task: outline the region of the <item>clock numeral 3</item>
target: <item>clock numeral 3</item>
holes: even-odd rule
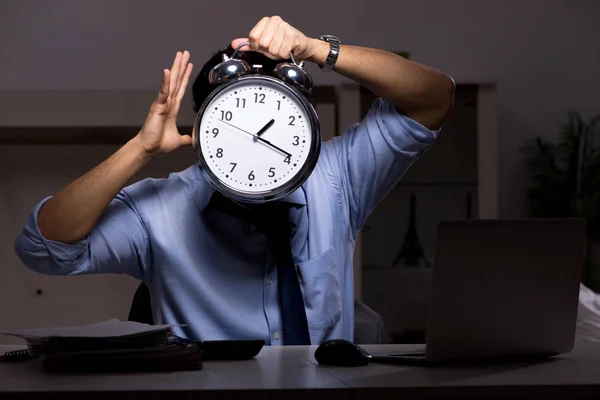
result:
[[[246,103],[246,99],[244,99],[236,98],[236,107],[239,108],[241,103],[242,108],[245,108]]]
[[[232,117],[232,112],[230,111],[223,111],[222,109],[221,114],[221,120],[231,121]]]
[[[254,93],[255,101],[255,103],[259,103],[264,104],[265,102],[265,97],[266,97],[264,93]]]
[[[252,173],[255,171],[251,171],[248,176],[249,181],[250,180],[254,180],[255,179],[255,175]]]
[[[271,177],[274,177],[275,175],[275,167],[271,167],[269,170],[269,175],[267,176]]]
[[[284,161],[285,163],[290,164],[291,162],[291,158],[290,156],[286,156],[285,160]]]
[[[294,136],[295,141],[293,143],[294,146],[298,146],[299,144],[299,136]]]
[[[233,166],[230,171],[230,173],[231,171],[232,173],[237,165],[237,163],[231,163],[229,164]]]
[[[290,121],[288,125],[292,126],[296,126],[294,125],[295,117],[293,116],[289,116]]]
[[[213,128],[212,132],[214,136],[212,137],[216,137],[217,136],[219,132],[218,128]]]
[[[216,157],[218,158],[222,158],[223,156],[223,150],[222,148],[218,148],[217,150]]]

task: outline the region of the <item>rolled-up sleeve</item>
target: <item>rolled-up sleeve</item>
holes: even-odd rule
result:
[[[47,239],[42,234],[37,223],[38,212],[42,206],[49,198],[44,199],[36,205],[30,213],[22,230],[15,241],[15,252],[23,263],[29,268],[39,273],[51,275],[69,275],[103,273],[114,273],[127,274],[141,280],[144,278],[148,255],[148,237],[144,224],[136,210],[134,202],[129,194],[124,189],[111,202],[89,235],[77,242],[68,244]]]
[[[326,158],[341,182],[342,199],[348,204],[352,234],[356,236],[374,208],[396,184],[409,168],[433,143],[439,134],[439,130],[431,130],[410,118],[400,113],[394,105],[386,100],[379,98],[374,103],[366,116],[360,123],[350,126],[342,136],[336,137],[324,145]]]

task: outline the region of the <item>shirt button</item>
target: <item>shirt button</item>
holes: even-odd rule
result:
[[[267,285],[271,285],[272,283],[272,279],[267,279],[266,282]]]
[[[276,340],[280,340],[281,336],[279,332],[278,332],[274,334],[274,339]]]

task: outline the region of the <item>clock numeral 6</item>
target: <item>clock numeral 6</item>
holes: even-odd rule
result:
[[[218,148],[217,150],[216,157],[218,158],[222,158],[223,156],[223,150],[222,148]]]
[[[267,176],[271,177],[274,177],[275,175],[275,167],[271,167],[269,170],[269,175]]]
[[[248,174],[248,178],[249,180],[253,180],[255,179],[255,175],[252,173],[255,171],[250,171],[249,176]]]
[[[296,140],[293,143],[294,146],[298,146],[299,144],[299,136],[296,136],[292,137]]]

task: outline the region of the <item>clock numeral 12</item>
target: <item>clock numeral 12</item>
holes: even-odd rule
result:
[[[254,93],[255,101],[255,103],[259,103],[264,104],[265,97],[266,97],[264,93]]]

